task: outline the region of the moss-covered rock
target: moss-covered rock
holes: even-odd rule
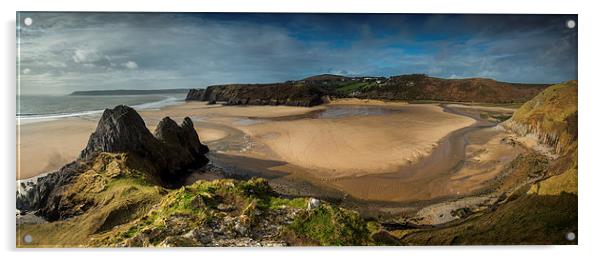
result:
[[[294,237],[296,241],[300,241],[303,243],[332,246],[351,245],[366,245],[371,242],[367,224],[359,215],[357,212],[337,207],[327,204],[322,204],[314,209],[300,212],[295,218],[293,223],[289,227],[290,235]]]

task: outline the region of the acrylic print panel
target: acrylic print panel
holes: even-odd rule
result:
[[[62,247],[353,246],[561,244],[577,244],[577,15],[568,15],[215,13],[135,13],[17,12],[17,129],[17,247]]]

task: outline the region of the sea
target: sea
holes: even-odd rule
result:
[[[35,122],[54,120],[62,118],[73,117],[91,117],[101,114],[107,108],[112,108],[118,105],[128,105],[138,110],[159,109],[163,107],[183,103],[186,95],[185,93],[162,93],[160,94],[136,95],[110,95],[78,96],[66,95],[62,96],[40,95],[25,95],[17,96],[17,102],[16,116],[18,124],[25,124]]]

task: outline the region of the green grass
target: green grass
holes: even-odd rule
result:
[[[341,94],[347,95],[356,91],[366,91],[377,85],[377,83],[373,81],[368,81],[370,82],[350,82],[341,84],[337,86],[336,87],[336,91]]]
[[[295,208],[302,209],[307,207],[308,200],[305,198],[298,198],[288,199],[277,197],[272,197],[270,196],[267,200],[267,208],[272,209],[278,209],[284,207],[290,207]]]
[[[555,136],[558,139],[548,144],[554,146],[558,152],[562,152],[559,148],[568,147],[574,142],[577,137],[578,86],[577,81],[570,81],[563,83],[554,85],[547,88],[531,100],[527,102],[520,108],[516,111],[512,117],[512,122],[531,127],[536,129],[540,132]],[[565,152],[570,149],[564,149]]]
[[[331,246],[356,245],[366,245],[370,243],[370,232],[366,223],[357,212],[331,206],[323,204],[316,209],[299,213],[289,228],[295,236],[303,240],[320,245]]]
[[[64,191],[65,198],[69,198],[75,205],[88,203],[93,206],[84,213],[67,220],[62,220],[44,224],[38,224],[20,225],[17,230],[17,241],[21,241],[21,237],[28,234],[35,238],[32,244],[18,244],[19,247],[79,247],[87,244],[88,240],[93,234],[105,232],[114,226],[126,223],[148,212],[153,205],[157,203],[166,192],[163,188],[156,186],[139,171],[128,167],[130,158],[122,154],[114,154],[102,153],[93,163],[91,169],[79,175],[71,186]]]
[[[255,211],[275,210],[287,207],[305,208],[307,204],[306,198],[296,198],[290,199],[278,197],[272,190],[265,179],[256,178],[246,181],[237,181],[229,179],[223,179],[211,181],[200,181],[188,186],[173,190],[166,194],[145,214],[135,220],[114,227],[108,231],[92,234],[88,234],[79,241],[94,246],[113,246],[125,243],[137,246],[142,246],[136,237],[146,237],[151,245],[156,245],[160,243],[167,237],[177,235],[173,232],[183,232],[206,224],[215,218],[222,218],[226,214],[234,216],[244,215],[248,216],[251,222],[255,221],[253,218],[259,215]],[[181,227],[177,229],[167,227],[175,224],[166,224],[170,221],[177,221]],[[218,209],[221,204],[232,208],[225,212]],[[133,242],[126,242],[134,238]],[[71,229],[66,227],[66,231]]]

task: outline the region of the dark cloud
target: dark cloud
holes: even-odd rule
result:
[[[19,62],[21,91],[26,94],[40,93],[59,94],[81,89],[168,88],[200,87],[212,84],[239,82],[269,82],[297,79],[319,73],[336,73],[348,75],[376,75],[387,76],[408,73],[424,73],[440,77],[488,77],[510,82],[557,82],[577,78],[577,29],[567,29],[565,24],[568,19],[578,20],[576,16],[564,15],[457,15],[349,14],[260,14],[126,13],[20,13],[20,17],[31,17],[34,21],[32,26],[19,25]]]

